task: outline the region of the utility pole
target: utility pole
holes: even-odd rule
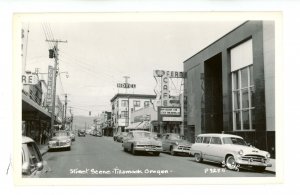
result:
[[[46,42],[54,42],[54,49],[53,47],[54,53],[55,62],[54,65],[54,79],[52,99],[52,103],[51,120],[51,137],[52,137],[54,129],[55,114],[55,110],[56,92],[56,85],[57,73],[59,69],[59,65],[58,56],[59,56],[58,49],[58,43],[67,43],[67,41],[55,40],[46,40]]]
[[[67,114],[67,94],[65,94],[65,107],[64,114],[65,112],[64,116],[65,114],[64,121],[65,125],[66,125],[67,117],[66,112]]]

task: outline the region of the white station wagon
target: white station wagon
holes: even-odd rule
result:
[[[196,141],[191,147],[190,152],[195,158],[196,162],[202,162],[203,160],[207,160],[222,163],[230,170],[238,170],[239,167],[245,166],[250,167],[258,171],[263,172],[266,167],[271,167],[270,159],[270,155],[268,152],[260,150],[247,144],[242,137],[234,135],[226,134],[201,134],[197,136]]]

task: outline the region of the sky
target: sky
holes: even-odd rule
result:
[[[117,93],[125,92],[125,89],[117,89],[117,83],[124,83],[124,76],[129,76],[129,83],[136,84],[136,88],[128,90],[129,93],[142,94],[155,94],[154,89],[156,82],[153,76],[153,71],[158,69],[162,70],[183,71],[183,62],[187,59],[207,46],[245,21],[216,21],[212,22],[204,21],[109,21],[57,22],[42,20],[44,21],[23,22],[23,28],[29,29],[27,45],[26,60],[26,70],[33,71],[38,67],[40,73],[47,73],[48,65],[54,65],[54,60],[48,58],[48,49],[52,47],[51,43],[45,41],[47,36],[48,40],[52,38],[68,42],[58,44],[59,50],[59,68],[60,74],[57,78],[57,93],[64,102],[64,93],[68,94],[68,105],[73,107],[72,111],[76,115],[88,116],[90,110],[93,117],[106,110],[110,112],[111,108],[110,99]],[[173,79],[173,89],[180,89],[181,82],[177,79]],[[42,75],[47,81],[47,74]],[[68,72],[68,79],[66,73],[63,72]]]

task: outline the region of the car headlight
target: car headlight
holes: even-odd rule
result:
[[[174,144],[178,146],[180,144],[178,142],[174,142],[176,143]]]
[[[50,141],[47,143],[51,145],[56,143],[56,141]]]
[[[238,153],[239,155],[243,155],[243,150],[240,150]]]
[[[267,152],[266,157],[269,158],[271,157],[270,153]]]

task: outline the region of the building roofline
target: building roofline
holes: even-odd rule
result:
[[[133,98],[143,98],[148,99],[146,98],[152,99],[156,98],[156,95],[146,94],[128,94],[122,93],[118,93],[109,101],[112,102],[117,98],[120,97],[124,97],[128,98],[126,97]]]
[[[225,37],[229,34],[231,33],[245,24],[249,22],[249,20],[248,20],[244,22],[238,26],[222,36],[218,39],[213,42],[201,50],[190,57],[183,62],[184,63],[188,61],[189,60],[203,51],[209,47]]]

